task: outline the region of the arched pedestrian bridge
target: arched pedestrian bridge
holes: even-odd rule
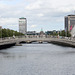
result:
[[[54,38],[48,37],[50,38],[43,37],[39,38],[41,37],[37,38],[34,37],[32,38],[26,37],[28,38],[22,37],[21,38],[9,39],[4,40],[0,40],[0,49],[6,46],[19,45],[20,45],[21,42],[29,43],[36,42],[41,43],[46,42],[60,45],[64,46],[62,45],[66,46],[75,47],[75,40],[74,39],[72,40],[64,39]]]

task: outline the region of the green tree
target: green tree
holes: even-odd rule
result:
[[[59,33],[60,36],[64,36],[71,37],[71,35],[69,31],[65,32],[65,30],[63,30],[60,32]]]
[[[6,37],[12,37],[13,35],[17,36],[21,36],[25,34],[23,34],[13,30],[7,29],[4,28],[3,30],[2,28],[2,35],[1,32],[0,30],[0,36],[1,38],[1,34],[3,38]]]

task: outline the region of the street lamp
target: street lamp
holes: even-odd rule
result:
[[[2,39],[2,26],[0,26],[1,36],[1,41]]]

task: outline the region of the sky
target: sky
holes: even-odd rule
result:
[[[41,29],[42,27],[43,31],[61,30],[65,29],[64,28],[64,16],[66,16],[70,14],[75,14],[74,12],[75,10],[75,0],[0,0],[0,26],[2,26],[2,28],[7,28],[19,31],[19,19],[20,17],[24,17],[27,18],[27,30],[30,31],[35,31],[39,32]]]

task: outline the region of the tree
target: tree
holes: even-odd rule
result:
[[[65,30],[63,30],[58,34],[61,36],[71,37],[71,35],[69,31],[65,32]]]
[[[13,30],[7,29],[4,28],[3,30],[2,28],[2,35],[1,32],[0,30],[0,37],[1,39],[1,34],[3,38],[6,37],[12,37],[13,35],[17,36],[21,36],[25,34],[23,34]]]

